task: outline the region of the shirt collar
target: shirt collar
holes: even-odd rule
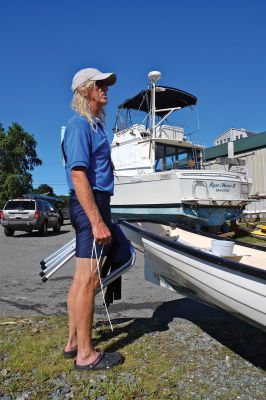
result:
[[[102,129],[103,129],[103,123],[100,118],[93,116],[92,115],[93,121],[94,123]]]

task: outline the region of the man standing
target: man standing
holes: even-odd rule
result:
[[[95,292],[99,282],[99,276],[97,272],[97,259],[103,250],[102,255],[106,255],[106,251],[113,238],[110,205],[110,197],[113,193],[114,183],[109,144],[104,128],[104,108],[107,103],[107,97],[108,87],[116,82],[116,77],[115,73],[104,73],[92,68],[85,68],[75,74],[72,84],[72,90],[73,94],[72,107],[76,113],[67,125],[63,143],[63,151],[66,163],[66,174],[70,192],[70,218],[76,233],[76,269],[68,297],[69,338],[63,355],[68,358],[76,357],[75,368],[81,370],[89,370],[110,368],[123,362],[123,357],[119,352],[108,353],[94,348],[91,340],[94,309],[94,302]]]

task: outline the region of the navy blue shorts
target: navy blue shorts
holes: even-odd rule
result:
[[[111,243],[107,245],[104,245],[103,250],[101,244],[96,244],[97,257],[99,257],[102,249],[102,256],[107,256],[111,248],[116,248],[115,257],[119,260],[127,258],[131,253],[129,241],[125,237],[122,231],[117,225],[112,223],[111,217],[110,200],[110,195],[106,192],[94,191],[94,196],[100,213],[104,222],[108,227],[111,233],[112,239]],[[71,192],[69,206],[70,219],[76,234],[76,257],[83,258],[96,258],[95,254],[92,254],[94,237],[92,231],[92,227],[90,222],[79,202],[76,196],[75,192]]]

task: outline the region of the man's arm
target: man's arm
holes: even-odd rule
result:
[[[111,239],[111,234],[108,228],[104,222],[102,218],[97,205],[89,182],[86,173],[86,169],[82,167],[74,167],[71,172],[71,177],[75,190],[78,199],[81,205],[85,212],[88,217],[91,224],[94,237],[97,243],[104,244],[110,243]]]

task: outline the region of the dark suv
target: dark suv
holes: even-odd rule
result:
[[[6,236],[13,236],[15,231],[22,231],[31,232],[34,230],[38,230],[41,234],[45,235],[48,228],[53,228],[53,232],[59,232],[61,228],[61,218],[59,214],[50,203],[44,200],[24,198],[22,199],[12,199],[7,202],[0,214],[1,223],[4,228],[4,232]]]

